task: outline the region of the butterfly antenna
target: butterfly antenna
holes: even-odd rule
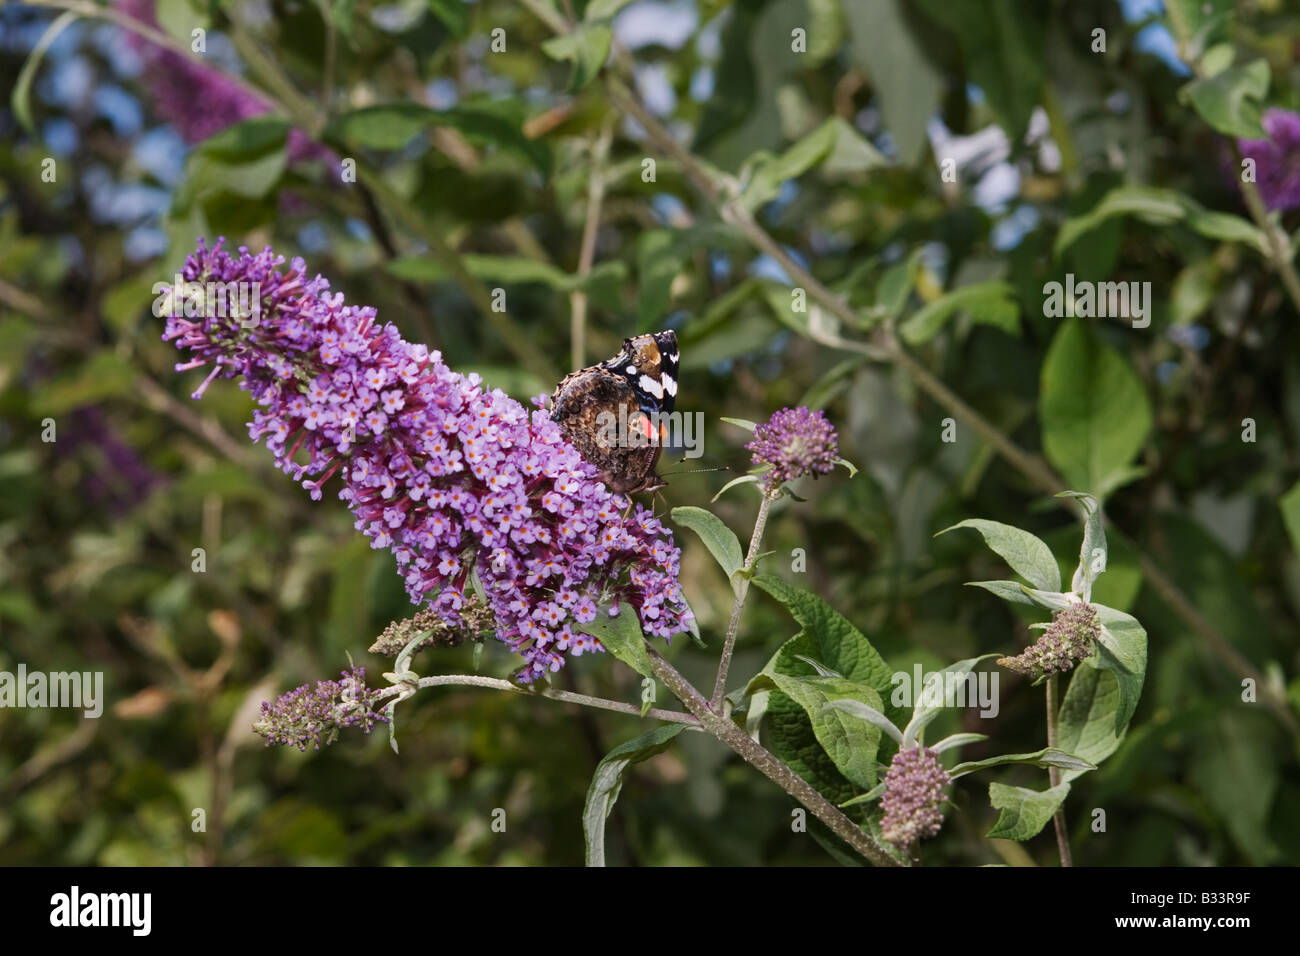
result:
[[[716,467],[697,469],[682,471],[664,472],[665,477],[682,475],[735,470],[725,465]],[[687,460],[683,458],[679,463],[683,463]]]

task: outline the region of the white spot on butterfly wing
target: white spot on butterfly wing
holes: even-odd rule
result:
[[[639,381],[639,385],[642,390],[658,399],[662,399],[664,394],[664,386],[660,382],[653,379],[647,375],[641,375]]]
[[[677,394],[677,382],[670,376],[666,374],[662,377],[662,383],[664,391],[669,395],[675,397]]]

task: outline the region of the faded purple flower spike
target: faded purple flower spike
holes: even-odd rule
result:
[[[159,117],[174,128],[188,144],[198,143],[236,123],[267,112],[268,104],[248,93],[217,70],[206,68],[178,53],[155,44],[131,31],[126,31],[126,42],[142,60],[145,78],[152,94]],[[148,26],[159,28],[153,0],[116,0],[115,4],[122,12]]]
[[[932,836],[939,831],[943,819],[942,806],[945,788],[951,781],[949,774],[939,763],[935,751],[924,747],[911,747],[898,751],[885,775],[885,790],[880,802],[884,813],[880,823],[883,839],[903,850],[921,838]]]
[[[529,682],[562,666],[567,656],[603,650],[598,640],[576,628],[596,618],[602,606],[630,606],[647,634],[667,637],[688,629],[690,617],[678,583],[680,551],[654,513],[609,490],[541,407],[531,412],[500,390],[485,391],[479,377],[451,372],[438,352],[403,341],[395,325],[378,323],[375,308],[347,305],[323,277],[308,278],[301,258],[285,273],[274,251],[230,253],[201,244],[184,267],[185,290],[173,292],[165,336],[190,355],[177,371],[208,367],[208,376],[193,394],[199,398],[216,376],[238,377],[260,406],[248,428],[253,440],[264,440],[280,467],[318,499],[332,477],[372,547],[392,550],[414,604],[433,596],[432,605],[448,623],[461,624],[474,572],[484,588],[499,638],[527,661],[518,679]],[[239,309],[220,307],[235,300]]]
[[[836,432],[820,410],[814,412],[803,406],[796,408],[784,408],[773,414],[768,422],[756,426],[753,439],[744,447],[752,452],[752,462],[757,467],[770,466],[764,479],[764,488],[771,494],[785,482],[809,474],[823,474],[831,471],[839,457]]]
[[[1038,641],[1016,657],[1000,658],[997,663],[1033,679],[1046,675],[1066,672],[1091,655],[1094,641],[1100,636],[1101,626],[1096,607],[1085,602],[1075,602],[1055,615],[1053,622],[1046,628]]]
[[[1300,207],[1300,114],[1280,109],[1272,109],[1265,112],[1262,123],[1269,138],[1265,140],[1239,140],[1238,144],[1243,157],[1253,159],[1255,163],[1255,180],[1263,202],[1269,210],[1286,210]]]
[[[304,752],[310,744],[316,750],[334,743],[343,727],[358,727],[368,735],[376,723],[387,723],[388,717],[373,710],[379,692],[365,687],[365,669],[354,666],[349,670],[343,671],[339,681],[319,681],[314,688],[303,685],[281,696],[273,703],[262,703],[260,719],[252,725],[255,731],[267,739],[267,744],[292,745]]]
[[[239,122],[268,113],[270,106],[264,99],[249,92],[215,68],[208,68],[177,52],[158,45],[130,30],[125,30],[126,42],[141,59],[143,74],[159,118],[174,128],[183,140],[191,145],[199,143]],[[289,162],[328,158],[333,154],[297,129],[292,129],[287,140]],[[159,29],[155,0],[115,0],[115,5],[121,12],[147,26]]]

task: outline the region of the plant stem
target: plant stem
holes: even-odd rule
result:
[[[648,643],[647,652],[656,675],[698,720],[703,729],[718,739],[797,800],[858,853],[878,866],[909,866],[907,862],[890,854],[868,833],[851,820],[811,785],[773,754],[755,741],[731,720],[718,713],[695,687]]]
[[[1057,747],[1058,736],[1057,717],[1058,675],[1054,674],[1046,681],[1046,711],[1048,747]],[[1063,804],[1054,812],[1053,821],[1061,863],[1062,867],[1072,867],[1072,854],[1070,848]],[[1050,787],[1060,786],[1061,780],[1060,769],[1056,767],[1048,767]]]
[[[612,140],[613,126],[607,122],[592,147],[587,207],[581,243],[577,274],[580,280],[584,279],[590,274],[594,260],[596,238],[600,223],[601,209],[605,188],[603,165]],[[585,367],[585,333],[588,299],[586,292],[576,287],[571,294],[571,369],[579,369]]]
[[[735,590],[735,597],[719,662],[710,707],[716,712],[721,713],[725,694],[725,687],[736,640],[742,611],[750,584],[749,576],[757,560],[770,508],[774,498],[764,493],[751,537],[742,574],[731,582]]]
[[[465,686],[504,690],[529,696],[537,696],[564,702],[621,713],[641,716],[641,709],[639,705],[606,699],[569,691],[553,689],[532,690],[503,679],[474,675],[453,675],[422,676],[413,682],[420,688],[443,686]],[[699,721],[689,713],[652,708],[646,711],[645,716],[658,720],[685,724],[693,728],[699,729]],[[409,688],[410,684],[396,684],[378,692],[376,699],[387,699],[401,694]]]

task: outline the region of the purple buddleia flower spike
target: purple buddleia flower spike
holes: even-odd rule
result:
[[[388,717],[374,710],[378,692],[365,686],[365,669],[354,666],[349,670],[343,671],[339,681],[319,681],[312,688],[303,685],[279,697],[272,703],[263,703],[259,720],[253,724],[254,730],[266,738],[267,744],[290,745],[304,751],[310,746],[317,750],[334,742],[343,727],[358,727],[368,735],[376,723],[388,723]]]
[[[1270,210],[1287,210],[1300,207],[1300,114],[1282,109],[1272,109],[1265,112],[1262,123],[1269,138],[1265,140],[1239,140],[1238,145],[1243,156],[1255,161],[1255,181],[1265,206]]]
[[[462,375],[447,368],[438,352],[404,341],[395,325],[378,322],[375,308],[348,305],[320,275],[310,279],[300,258],[288,267],[269,247],[254,255],[243,247],[234,255],[201,243],[182,271],[186,289],[171,290],[165,337],[189,354],[177,371],[205,368],[208,374],[193,394],[197,399],[217,376],[238,377],[259,405],[249,426],[250,436],[270,448],[278,465],[318,500],[332,479],[373,548],[391,550],[413,603],[430,603],[450,624],[459,624],[477,576],[495,621],[497,637],[526,659],[518,678],[526,683],[562,666],[568,656],[603,650],[599,640],[576,629],[610,605],[631,606],[646,634],[667,638],[688,629],[691,618],[678,582],[680,550],[654,513],[607,488],[540,406],[531,411],[498,389],[486,390],[477,374]],[[218,308],[233,301],[253,303],[251,310]]]
[[[883,839],[902,850],[922,838],[935,835],[942,825],[943,815],[944,788],[951,782],[950,776],[938,761],[935,750],[923,747],[911,747],[900,750],[895,756],[885,776],[885,790],[880,801],[884,814],[880,822]]]
[[[125,30],[126,42],[141,60],[144,79],[158,117],[173,128],[184,141],[192,145],[199,143],[237,123],[267,113],[271,107],[265,99],[249,92],[217,69],[207,67],[182,54],[154,43],[130,30]],[[299,129],[290,130],[287,146],[289,162],[332,158],[333,154],[326,148],[314,142]],[[147,26],[159,29],[154,0],[114,0],[114,4],[121,12]]]
[[[764,487],[771,494],[785,482],[809,474],[817,475],[831,472],[839,457],[836,432],[820,410],[814,412],[803,406],[796,408],[784,408],[773,414],[769,421],[756,427],[753,439],[744,447],[752,452],[752,462],[757,467],[768,467],[764,480]]]

